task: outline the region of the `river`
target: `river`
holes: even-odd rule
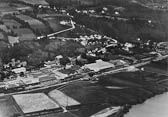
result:
[[[137,105],[133,106],[130,110],[124,117],[168,117],[168,93],[164,93],[164,94],[159,95],[147,100],[142,104]]]

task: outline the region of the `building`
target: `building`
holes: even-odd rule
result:
[[[55,59],[56,65],[60,65],[60,60],[64,57],[61,55],[59,55],[55,57]]]
[[[113,64],[114,65],[116,66],[114,67],[124,66],[128,66],[129,63],[128,63],[123,60],[118,59],[116,60],[112,60],[109,62]]]
[[[111,63],[102,61],[103,60],[97,60],[96,63],[93,63],[84,65],[84,68],[87,68],[96,72],[107,69],[116,67]]]
[[[54,73],[57,80],[66,79],[64,78],[68,77],[68,75],[60,72],[56,70],[51,71]]]
[[[13,72],[17,74],[21,73],[25,73],[26,72],[26,68],[24,67],[20,67],[22,68],[17,68],[12,70]]]

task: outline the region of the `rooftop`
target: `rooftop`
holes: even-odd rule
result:
[[[110,68],[112,68],[116,67],[112,64],[108,62],[105,62],[101,60],[97,60],[96,63],[87,64],[83,67],[90,68],[88,69],[92,70],[96,72],[104,69]]]

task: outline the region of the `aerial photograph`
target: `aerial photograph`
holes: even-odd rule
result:
[[[0,117],[168,117],[168,0],[0,0]]]

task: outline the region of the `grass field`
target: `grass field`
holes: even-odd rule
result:
[[[67,29],[68,28],[70,28],[70,26],[61,25],[60,22],[59,18],[58,20],[57,17],[45,17],[44,19],[48,22],[50,26],[53,30],[55,32]]]
[[[16,8],[10,7],[8,3],[4,2],[1,2],[0,5],[0,12],[4,12],[2,11],[6,12],[7,11],[12,11],[16,10]]]
[[[6,98],[1,98],[0,101],[0,117],[10,117],[14,114],[19,113],[19,112],[15,106],[15,105],[11,97],[4,97]]]
[[[48,33],[48,29],[47,26],[37,19],[35,19],[27,15],[19,14],[21,15],[17,15],[16,17],[26,22],[30,25],[30,27],[36,31],[37,30],[42,34],[47,34]]]
[[[5,37],[4,33],[2,32],[0,32],[0,40],[6,40]]]
[[[16,21],[12,19],[3,19],[2,21],[4,22],[4,26],[5,25],[11,29],[12,30],[19,28],[20,28],[21,24]]]
[[[31,93],[33,94],[28,94],[14,95],[13,98],[14,98],[16,102],[24,113],[34,112],[44,110],[56,108],[59,108],[59,105],[58,105],[47,96],[45,94],[41,93],[34,93],[36,94]],[[26,102],[25,100],[26,98]]]
[[[47,5],[49,4],[45,1],[47,0],[18,0],[28,4],[35,5],[39,5],[39,4],[43,5]]]
[[[29,29],[27,28],[22,28],[18,29],[15,29],[14,32],[21,38],[18,40],[23,41],[28,40],[32,40],[36,38],[35,34]]]

